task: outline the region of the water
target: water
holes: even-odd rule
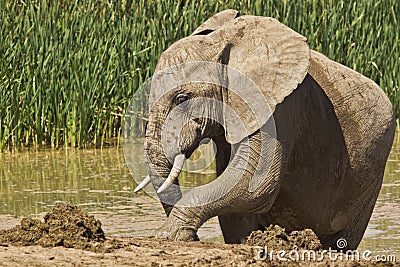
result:
[[[0,229],[6,229],[14,226],[19,223],[20,218],[26,216],[41,217],[58,203],[72,203],[88,211],[102,221],[104,230],[108,235],[142,237],[153,235],[155,230],[160,227],[165,218],[164,211],[159,203],[144,192],[133,194],[136,184],[127,166],[123,155],[122,148],[111,147],[100,150],[82,150],[72,149],[29,151],[18,153],[10,153],[0,154]],[[131,148],[129,160],[135,177],[143,177],[147,174],[143,156],[143,144],[137,143]],[[202,173],[194,174],[183,173],[183,180],[181,184],[184,186],[205,184],[215,178],[215,174],[208,169]],[[201,239],[223,241],[217,219],[213,218],[198,232]]]
[[[100,150],[81,150],[71,149],[32,151],[0,154],[0,230],[15,226],[23,216],[40,217],[58,203],[68,202],[77,205],[86,210],[102,221],[104,230],[108,235],[142,237],[153,235],[155,230],[161,225],[165,218],[161,205],[154,199],[143,192],[135,194],[132,193],[136,185],[127,166],[123,155],[122,148],[113,147]],[[383,186],[371,219],[359,250],[370,250],[376,253],[388,253],[400,255],[400,135],[396,135],[395,141],[386,168]],[[143,151],[140,143],[132,146],[130,160],[135,177],[144,177],[146,173],[143,157]],[[217,219],[213,218],[206,223],[199,231],[201,240],[223,242]],[[198,185],[206,183],[215,177],[211,167],[201,174],[184,174],[182,184],[187,185],[193,184]]]
[[[361,249],[385,253],[391,252],[397,254],[398,258],[400,255],[400,134],[396,132],[395,140],[386,165],[385,173],[382,187],[369,224],[359,247]]]

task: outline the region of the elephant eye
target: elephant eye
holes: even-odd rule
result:
[[[179,94],[175,97],[174,101],[176,105],[177,105],[181,104],[189,99],[189,96],[186,94]]]

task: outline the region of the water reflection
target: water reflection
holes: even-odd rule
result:
[[[51,207],[60,202],[78,203],[94,207],[105,207],[118,201],[115,196],[130,198],[134,183],[127,169],[123,158],[116,148],[99,150],[78,150],[72,149],[17,153],[0,154],[0,214],[12,214],[16,216],[24,216],[48,211]]]
[[[30,152],[0,154],[0,229],[10,228],[18,223],[20,216],[41,216],[59,202],[67,202],[76,204],[93,214],[102,221],[104,230],[110,235],[118,235],[139,237],[152,235],[165,219],[161,206],[156,200],[149,197],[143,192],[136,194],[131,193],[136,185],[126,165],[121,148],[112,147],[99,150],[83,150],[67,149]],[[377,253],[390,251],[400,256],[400,135],[396,135],[396,139],[387,164],[384,181],[380,195],[369,225],[359,249],[364,250],[368,249]],[[181,184],[186,186],[204,184],[215,178],[212,165],[206,171],[196,174],[183,173],[181,177]],[[133,144],[132,152],[130,161],[133,165],[133,174],[143,178],[146,174],[141,144]],[[204,240],[222,241],[217,219],[213,217],[199,232],[199,236]]]

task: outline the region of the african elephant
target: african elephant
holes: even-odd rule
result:
[[[238,243],[250,233],[271,224],[278,224],[289,231],[310,228],[316,233],[325,248],[337,249],[336,242],[340,237],[347,240],[347,249],[355,249],[361,240],[374,207],[381,185],[386,161],[394,138],[395,122],[391,104],[385,94],[373,81],[309,48],[306,38],[272,18],[245,15],[240,17],[236,10],[226,10],[211,17],[189,36],[174,43],[160,55],[155,74],[160,73],[171,67],[193,62],[214,62],[222,84],[211,84],[200,81],[183,83],[168,91],[159,89],[164,83],[153,82],[151,89],[151,102],[144,147],[149,176],[144,183],[151,181],[168,217],[158,232],[157,237],[175,240],[198,240],[197,229],[211,217],[218,216],[225,243]],[[205,185],[197,187],[182,196],[177,178],[184,162],[205,138],[209,138],[217,145],[216,164],[217,179]],[[242,85],[240,90],[229,90],[231,79],[225,75],[228,67],[245,75],[259,90],[261,97],[249,93],[241,94],[247,87]],[[182,127],[178,134],[170,133],[162,145],[163,125],[170,118]],[[191,75],[199,70],[192,66],[187,74],[166,72],[170,77]],[[240,129],[235,120],[227,117],[226,113],[228,109],[235,114],[242,125]],[[214,100],[188,103],[196,98]],[[252,178],[258,181],[250,190]],[[180,118],[186,118],[185,123],[179,122]],[[274,144],[274,149],[263,149]],[[263,97],[267,104],[262,104]]]

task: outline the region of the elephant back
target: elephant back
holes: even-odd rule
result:
[[[331,60],[320,53],[311,50],[310,64],[307,72],[312,76],[331,101],[335,112],[343,132],[344,137],[349,153],[364,152],[356,154],[368,154],[368,150],[380,146],[377,150],[382,153],[374,154],[381,158],[384,163],[391,147],[393,138],[387,138],[387,135],[393,135],[395,122],[391,103],[380,87],[370,79],[347,67]],[[353,160],[361,160],[354,157]]]

